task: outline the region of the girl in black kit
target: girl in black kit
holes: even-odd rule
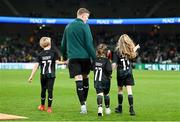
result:
[[[52,112],[51,106],[53,98],[53,89],[55,77],[55,64],[64,64],[64,63],[59,61],[57,53],[53,50],[51,48],[51,38],[47,37],[42,37],[40,40],[40,45],[44,50],[40,52],[38,57],[37,60],[37,64],[36,62],[33,68],[30,76],[28,80],[31,83],[35,73],[40,65],[41,75],[40,74],[41,85],[41,105],[39,106],[38,107],[39,110],[44,111],[45,109],[46,89],[47,91],[48,89],[48,107],[47,112],[50,113]]]
[[[134,80],[130,60],[134,59],[137,55],[137,49],[141,47],[139,45],[135,46],[132,39],[126,34],[122,34],[124,35],[121,35],[118,41],[117,46],[115,50],[115,52],[113,56],[113,63],[112,65],[113,69],[117,67],[117,76],[118,94],[118,105],[116,109],[115,107],[115,112],[118,113],[122,113],[122,109],[123,95],[123,86],[125,86],[127,90],[128,95],[129,107],[130,105],[129,110],[131,116],[135,115],[135,112],[133,106],[133,100],[132,87],[134,84]]]
[[[112,71],[112,67],[110,61],[107,57],[106,55],[107,53],[107,46],[105,44],[101,44],[97,47],[96,56],[97,56],[95,60],[94,71],[94,86],[96,90],[97,96],[98,112],[98,116],[103,116],[103,109],[102,105],[103,101],[103,98],[104,96],[105,108],[106,106],[105,111],[106,114],[110,114],[111,113],[110,106],[110,99],[109,95],[110,87],[110,83]]]

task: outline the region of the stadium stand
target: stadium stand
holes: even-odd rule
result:
[[[138,0],[138,2],[134,1],[122,0],[99,0],[94,1],[90,0],[70,0],[72,1],[64,0],[31,0],[27,1],[11,0],[2,0],[0,3],[0,16],[15,16],[38,17],[61,17],[65,18],[67,17],[74,18],[76,9],[80,7],[86,7],[90,9],[92,14],[91,17],[94,18],[123,18],[156,17],[175,17],[180,15],[179,1],[171,0],[173,1],[163,0],[158,1],[156,0]],[[139,56],[136,62],[141,63],[179,63],[180,55],[180,45],[178,42],[180,39],[179,25],[171,25],[161,26],[161,29],[159,30],[152,25],[129,25],[127,26],[91,26],[93,33],[94,40],[95,46],[102,42],[108,44],[111,51],[113,51],[115,44],[118,39],[119,35],[123,33],[127,33],[134,39],[136,43],[140,43],[141,49],[139,52]],[[42,29],[39,29],[43,25],[7,24],[0,24],[0,62],[29,62],[34,61],[37,54],[37,49],[41,50],[38,44],[38,40],[42,35],[51,36],[53,39],[54,46],[57,50],[59,48],[62,35],[65,25],[49,25]]]
[[[140,0],[136,1],[120,0],[98,0],[94,1],[90,0],[41,0],[30,0],[26,1],[12,0],[4,0],[0,1],[0,7],[3,11],[0,11],[0,15],[9,16],[18,16],[49,17],[69,17],[73,18],[75,16],[74,12],[80,7],[86,7],[92,11],[92,15],[90,15],[94,18],[103,18],[107,17],[114,18],[127,18],[148,17],[166,17],[179,16],[179,12],[177,11],[180,11],[179,5],[178,7],[180,1],[174,0],[170,1],[166,0]]]

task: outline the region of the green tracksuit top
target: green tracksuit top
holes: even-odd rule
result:
[[[63,58],[74,59],[90,59],[90,58],[94,60],[96,56],[95,53],[94,45],[93,44],[93,40],[91,32],[89,25],[84,23],[81,19],[77,18],[74,21],[67,25],[64,31],[64,32],[61,44],[61,52],[63,56]]]

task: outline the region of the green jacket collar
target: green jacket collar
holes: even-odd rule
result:
[[[80,21],[84,23],[82,19],[78,18],[74,19],[77,21]]]

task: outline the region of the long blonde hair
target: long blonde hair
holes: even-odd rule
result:
[[[135,45],[133,41],[127,34],[122,34],[124,35],[121,35],[119,39],[116,47],[116,51],[121,55],[124,57],[128,58],[129,59],[133,59],[137,56],[137,52],[134,51]]]

